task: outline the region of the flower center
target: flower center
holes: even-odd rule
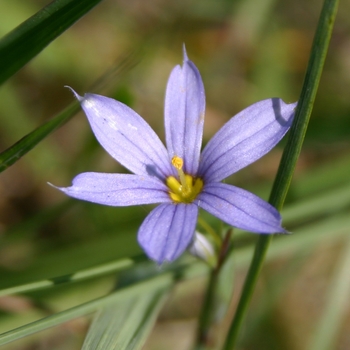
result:
[[[179,176],[179,180],[173,176],[169,176],[166,180],[166,184],[170,190],[169,194],[172,200],[177,203],[191,203],[197,196],[201,191],[203,187],[203,180],[200,178],[196,178],[191,175],[184,173],[182,169],[183,165],[183,159],[175,155],[172,159],[172,164],[177,170]]]

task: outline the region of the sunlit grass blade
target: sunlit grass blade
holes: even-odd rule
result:
[[[308,249],[318,243],[324,244],[333,242],[336,240],[348,235],[348,229],[350,226],[350,218],[347,212],[335,215],[334,215],[318,221],[305,227],[299,229],[297,233],[296,232],[290,240],[288,236],[277,237],[273,242],[267,256],[271,259],[273,257],[282,257],[286,255],[299,250]]]
[[[318,350],[337,349],[337,344],[336,343],[338,332],[347,315],[350,290],[350,279],[349,275],[350,257],[350,240],[348,236],[345,243],[339,258],[333,277],[330,281],[327,300],[323,312],[321,316],[313,339],[308,349],[313,350]]]
[[[331,215],[329,214],[337,213],[346,208],[350,205],[350,184],[346,184],[331,190],[322,192],[310,198],[298,201],[288,206],[282,211],[284,224],[288,226],[298,224],[304,221],[309,221],[316,218],[319,218],[324,215]]]
[[[94,312],[112,303],[119,302],[124,302],[131,297],[144,293],[147,293],[155,289],[166,288],[172,283],[173,279],[172,273],[165,273],[154,278],[117,291],[108,296],[96,299],[50,316],[4,333],[0,335],[0,345],[3,345],[21,338],[63,323],[68,321]]]
[[[349,184],[350,162],[350,158],[348,154],[347,155],[334,159],[334,161],[328,162],[316,167],[312,170],[309,171],[292,184],[293,196],[294,198],[305,197],[316,195],[325,190],[334,188],[342,184]]]
[[[41,290],[59,285],[77,282],[89,279],[103,276],[116,273],[126,268],[131,267],[135,263],[133,259],[126,259],[128,258],[118,260],[105,264],[76,272],[71,274],[65,275],[43,280],[7,288],[0,290],[0,297],[6,295],[24,293]]]
[[[270,196],[270,203],[275,206],[278,210],[282,209],[292,178],[305,136],[317,91],[325,60],[332,32],[339,1],[337,0],[325,0],[320,16],[303,85],[294,120],[287,143],[281,161]],[[236,343],[240,328],[247,311],[256,284],[269,246],[271,242],[273,235],[261,235],[258,239],[252,261],[245,281],[240,299],[223,348],[225,350],[230,350],[234,348]]]
[[[106,349],[113,350],[133,350],[140,349],[143,345],[155,321],[159,311],[165,300],[168,291],[170,287],[162,287],[151,291],[147,293],[141,293],[124,301],[118,302],[112,305],[108,305],[100,311],[94,320],[89,330],[82,349],[85,350],[102,350]]]
[[[20,25],[0,40],[0,84],[10,77],[47,46],[51,42],[60,35],[73,24],[82,17],[97,4],[102,0],[87,0],[83,1],[69,0],[55,0]]]
[[[46,137],[50,135],[54,131],[65,123],[71,118],[80,110],[80,106],[78,102],[74,102],[53,118],[25,136],[10,147],[4,151],[0,153],[0,173],[13,164],[38,144]],[[98,91],[103,89],[110,85],[112,80],[118,78],[120,79],[121,75],[128,71],[135,66],[139,59],[137,53],[134,52],[123,55],[116,60],[115,64],[108,68],[103,75],[102,75],[91,85],[91,91]]]
[[[74,102],[63,111],[53,118],[36,129],[25,136],[13,145],[1,153],[0,154],[0,172],[4,171],[7,168],[13,164],[24,155],[32,149],[46,137],[59,127],[66,122],[76,114],[80,107],[78,102]]]
[[[181,259],[181,263],[177,266],[169,266],[170,271],[165,270],[161,271],[159,275],[151,276],[149,280],[140,283],[140,281],[129,281],[130,284],[122,285],[120,290],[109,296],[95,300],[60,313],[24,326],[6,333],[0,336],[0,345],[19,338],[48,328],[95,311],[104,306],[110,303],[118,302],[119,300],[126,301],[126,299],[138,293],[139,288],[142,293],[147,293],[154,286],[167,288],[171,281],[174,277],[184,279],[202,275],[207,271],[207,267],[201,263],[193,263],[193,259]],[[312,248],[318,243],[326,244],[327,241],[332,242],[347,235],[350,224],[350,216],[346,213],[335,217],[327,218],[311,225],[308,225],[293,236],[288,237],[280,237],[273,242],[269,251],[267,258],[270,260]],[[76,281],[99,276],[123,270],[134,262],[126,260],[118,261],[78,272],[71,279]],[[6,294],[13,293],[27,292],[48,287],[49,280],[12,288],[12,290],[8,289]],[[235,250],[235,263],[237,267],[245,265],[251,256],[251,250],[249,246],[248,249]],[[63,276],[60,282],[65,282]],[[129,271],[125,276],[130,277]],[[61,279],[57,277],[57,282]]]
[[[122,302],[139,295],[144,295],[155,290],[167,289],[177,280],[191,278],[202,275],[207,271],[206,267],[198,263],[193,263],[193,259],[186,260],[169,266],[168,269],[164,268],[161,272],[153,263],[153,273],[139,277],[138,281],[134,280],[132,284],[126,284],[122,286],[118,290],[107,296],[95,299],[64,311],[9,331],[0,335],[0,345],[8,343],[29,335],[63,323],[70,320],[92,313],[113,303]]]

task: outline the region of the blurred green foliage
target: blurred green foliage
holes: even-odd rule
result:
[[[0,151],[4,150],[65,109],[74,99],[65,85],[71,86],[81,94],[88,92],[102,93],[127,103],[146,119],[163,139],[163,104],[166,81],[173,66],[182,62],[182,43],[202,74],[207,96],[207,106],[204,143],[232,116],[248,105],[261,99],[277,96],[291,103],[298,98],[322,1],[224,0],[200,0],[170,2],[165,0],[105,0],[55,40],[0,87]],[[21,159],[0,174],[0,289],[63,276],[73,275],[78,271],[115,261],[128,261],[124,267],[109,270],[96,279],[47,287],[16,296],[0,297],[0,331],[6,331],[104,295],[114,289],[115,274],[138,263],[148,265],[136,241],[137,228],[149,211],[150,207],[112,208],[68,199],[46,183],[67,187],[75,175],[84,171],[117,172],[124,171],[97,143],[82,113],[78,113],[74,118],[41,142]],[[348,334],[350,330],[349,308],[343,294],[349,287],[342,272],[347,263],[350,220],[349,172],[350,168],[350,25],[348,19],[350,0],[344,0],[341,5],[307,136],[284,212],[285,225],[294,235],[275,239],[241,339],[242,349],[308,349],[317,333],[317,319],[328,318],[326,303],[339,296],[343,303],[334,321],[338,326],[331,349],[350,349]],[[203,288],[203,279],[178,284],[162,312],[158,324],[144,349],[171,349],[169,344],[174,343],[174,349],[191,349]],[[256,237],[240,232],[234,232],[234,262],[230,264],[232,279],[221,282],[222,296],[218,313],[217,340],[222,340],[227,319],[233,308],[224,292],[234,284],[234,301],[236,301]],[[84,318],[4,346],[5,349],[78,349],[82,345],[89,319]],[[280,146],[265,157],[228,180],[267,199],[281,153]],[[41,0],[0,1],[0,37],[4,35],[50,2]],[[203,216],[215,227],[221,227],[212,217]],[[327,288],[331,280],[334,287],[342,282],[340,290]],[[192,274],[203,275],[202,268]]]

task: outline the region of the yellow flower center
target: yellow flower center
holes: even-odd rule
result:
[[[172,200],[177,203],[191,203],[197,196],[202,190],[204,184],[202,178],[196,178],[191,175],[184,173],[182,169],[183,165],[183,159],[179,157],[175,156],[172,159],[172,164],[177,170],[179,176],[179,180],[173,176],[169,176],[166,180],[166,184],[170,190],[169,194]]]

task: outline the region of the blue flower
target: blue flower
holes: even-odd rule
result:
[[[159,263],[176,260],[190,244],[194,237],[199,207],[205,210],[230,225],[253,232],[266,234],[286,232],[281,226],[281,217],[277,210],[268,203],[248,191],[221,182],[222,180],[265,155],[278,143],[288,130],[292,122],[296,103],[288,104],[277,98],[268,99],[255,103],[242,111],[232,118],[221,128],[200,153],[202,140],[205,106],[205,93],[200,73],[194,64],[188,59],[185,49],[183,66],[176,66],[171,73],[167,85],[165,101],[165,116],[166,148],[145,120],[127,106],[113,99],[93,94],[85,94],[84,98],[74,92],[86,114],[96,138],[109,154],[134,174],[82,173],[75,177],[72,186],[58,189],[72,197],[109,206],[127,206],[159,203],[160,205],[151,211],[141,225],[138,232],[138,241],[148,256]]]

